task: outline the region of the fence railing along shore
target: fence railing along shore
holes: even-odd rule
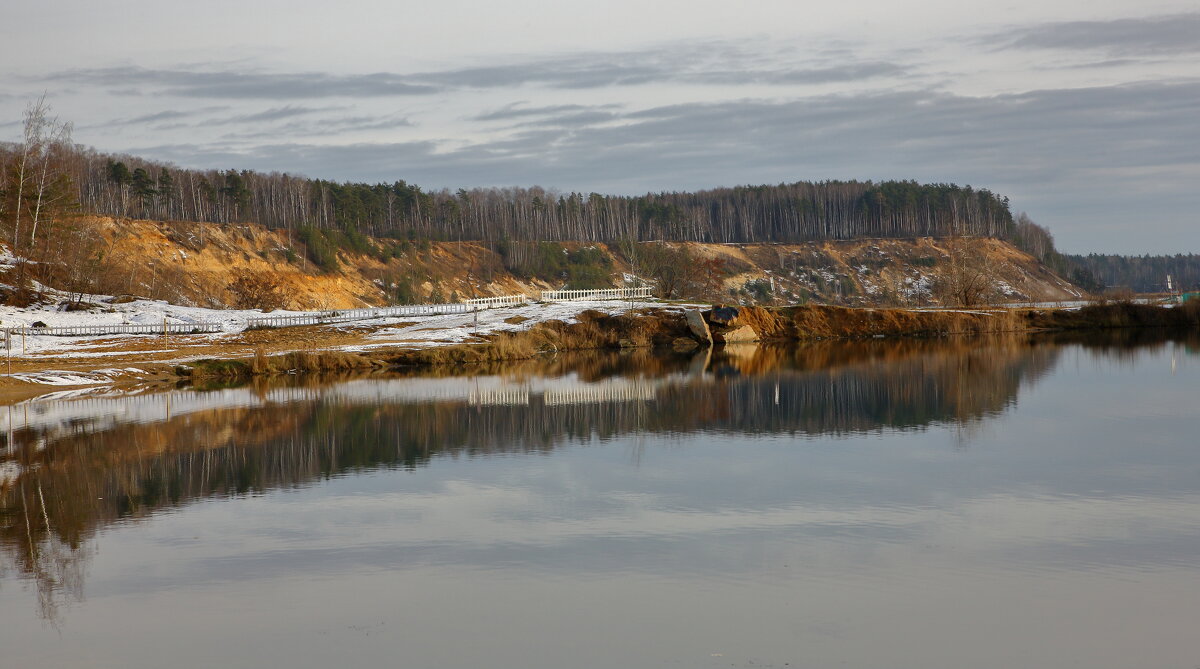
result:
[[[524,304],[531,300],[524,294],[469,299],[459,303],[402,306],[311,312],[291,314],[253,316],[246,319],[246,329],[275,328],[309,325],[323,325],[384,318],[428,316],[469,313],[500,307]],[[139,334],[152,335],[217,333],[224,330],[222,323],[215,321],[200,321],[192,323],[130,324],[92,324],[68,326],[20,326],[0,329],[6,337],[35,336],[94,336]],[[634,288],[542,291],[540,298],[542,302],[651,298],[651,288]]]
[[[93,324],[73,326],[35,326],[25,325],[2,329],[6,336],[96,336],[130,334],[164,335],[169,334],[196,334],[221,332],[223,328],[219,322],[209,321],[190,323],[130,324]]]
[[[542,291],[541,296],[542,301],[561,301],[596,300],[649,298],[652,290],[648,287],[636,288],[599,289]]]
[[[472,299],[464,302],[430,305],[406,305],[402,306],[330,311],[291,315],[272,316],[268,315],[247,318],[247,329],[284,327],[302,325],[322,325],[383,318],[425,316],[469,313],[504,306],[522,304],[529,301],[528,297],[522,294]]]

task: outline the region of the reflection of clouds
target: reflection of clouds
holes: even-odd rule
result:
[[[563,572],[639,572],[669,575],[754,572],[760,565],[741,562],[747,552],[766,548],[771,554],[803,556],[811,567],[831,574],[865,567],[905,570],[911,561],[964,565],[978,571],[1047,572],[1073,570],[1195,568],[1193,557],[1200,544],[1200,495],[1098,498],[1008,494],[946,499],[935,505],[898,505],[885,500],[853,505],[795,500],[765,507],[712,506],[702,495],[686,498],[641,490],[603,490],[590,485],[569,491],[509,480],[502,485],[451,479],[428,493],[322,494],[304,500],[277,496],[239,513],[247,533],[236,531],[222,544],[189,547],[189,559],[213,579],[257,578],[269,562],[277,572],[341,570],[352,564],[388,565],[392,568],[417,568],[431,564],[456,565],[485,569],[497,563]],[[752,485],[757,471],[740,476],[734,485]],[[569,472],[568,476],[587,482],[587,473]]]
[[[1200,491],[1184,473],[1196,462],[1183,415],[1159,423],[1167,438],[1149,438],[1137,419],[1087,420],[1110,404],[1155,405],[1157,387],[1185,396],[1195,380],[1187,368],[1165,381],[1172,345],[1118,358],[1080,348],[1002,340],[989,347],[953,342],[841,343],[759,351],[763,357],[715,360],[722,372],[683,377],[684,363],[648,374],[646,359],[622,368],[633,376],[608,376],[624,355],[572,374],[359,382],[319,388],[180,394],[173,419],[130,410],[126,426],[102,437],[87,433],[25,453],[60,454],[53,467],[39,467],[50,500],[76,505],[77,515],[48,514],[54,526],[84,529],[78,552],[61,552],[38,563],[43,590],[0,587],[0,625],[34,618],[35,594],[50,593],[49,617],[86,574],[88,599],[70,610],[65,641],[92,640],[82,653],[104,653],[96,627],[119,620],[123,631],[171,611],[169,627],[147,635],[175,648],[197,638],[275,635],[290,640],[271,652],[309,655],[296,631],[328,619],[389,621],[405,632],[387,636],[414,666],[439,666],[413,657],[459,647],[470,614],[487,631],[512,621],[519,646],[505,663],[490,645],[485,660],[455,662],[453,666],[529,666],[530,630],[548,630],[575,654],[602,629],[627,649],[644,632],[639,658],[657,647],[689,648],[698,636],[720,640],[713,652],[730,653],[729,629],[754,652],[790,660],[799,645],[812,666],[830,666],[863,649],[862,666],[981,666],[1020,666],[1005,648],[1060,649],[1059,667],[1106,641],[1119,650],[1149,634],[1169,635],[1154,647],[1178,649],[1181,629],[1195,620]],[[470,394],[524,387],[530,397],[589,389],[602,396],[661,381],[660,394],[640,422],[623,422],[622,404],[470,406]],[[808,378],[863,391],[845,398],[850,434],[796,433],[774,401],[807,396]],[[207,424],[262,440],[218,447],[170,427]],[[689,422],[704,397],[747,400],[699,427]],[[988,425],[966,451],[950,448],[957,422]],[[19,560],[26,531],[7,527],[4,558]],[[1108,649],[1087,666],[1140,666]],[[153,435],[196,447],[154,455]],[[914,645],[943,661],[896,662]],[[71,425],[69,413],[46,411],[46,425]],[[181,493],[176,501],[154,496],[166,480]],[[647,666],[614,660],[600,649],[596,666]],[[738,414],[760,399],[770,411],[752,418]],[[922,428],[860,430],[881,420]],[[26,500],[35,526],[43,521],[34,495]],[[142,521],[127,522],[125,501]],[[607,423],[615,432],[597,437],[596,427]],[[238,612],[262,611],[253,623]]]
[[[604,513],[579,519],[572,508],[568,517],[552,518],[561,501],[529,490],[476,485],[465,481],[452,481],[434,495],[383,495],[367,501],[347,497],[333,503],[330,511],[341,518],[362,515],[364,524],[374,524],[393,511],[424,519],[420,527],[405,527],[403,542],[478,545],[522,543],[532,545],[608,537],[674,539],[688,536],[698,540],[710,535],[766,533],[799,541],[829,535],[943,543],[952,540],[957,549],[987,553],[1001,545],[1007,554],[1035,553],[1046,544],[1081,545],[1091,542],[1190,536],[1200,546],[1200,493],[1162,498],[1144,497],[1092,498],[1041,495],[1029,497],[1010,494],[958,499],[939,506],[897,506],[880,499],[879,503],[848,506],[802,502],[767,508],[710,507],[702,496],[689,499],[664,499],[646,492],[604,493]],[[304,516],[319,516],[317,507],[330,502],[324,499],[290,509]],[[355,534],[349,531],[343,538],[349,541]]]

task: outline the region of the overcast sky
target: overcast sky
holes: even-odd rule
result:
[[[1200,12],[1195,1],[1078,0],[991,2],[937,0],[804,3],[793,1],[463,2],[212,0],[191,3],[77,0],[12,0],[0,12],[0,140],[16,140],[26,102],[45,91],[57,115],[74,122],[76,142],[193,167],[282,171],[338,180],[409,181],[427,188],[519,185],[618,194],[824,179],[911,179],[989,187],[1051,229],[1064,251],[1200,253]]]

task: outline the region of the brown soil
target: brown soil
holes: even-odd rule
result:
[[[94,289],[104,294],[142,296],[180,304],[218,308],[233,306],[234,297],[228,287],[241,276],[265,276],[279,285],[280,307],[299,310],[341,309],[385,305],[389,300],[383,286],[404,277],[413,281],[414,298],[423,302],[537,291],[546,285],[520,281],[504,271],[497,254],[477,243],[433,243],[423,247],[411,247],[384,263],[375,257],[339,252],[339,271],[326,273],[305,258],[304,246],[286,230],[271,230],[255,224],[218,224],[197,222],[130,220],[91,216],[79,219],[105,261]],[[381,248],[396,242],[382,240],[375,243]]]

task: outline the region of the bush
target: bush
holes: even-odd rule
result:
[[[420,283],[416,274],[412,271],[391,276],[391,281],[388,281],[390,297],[393,303],[402,305],[413,304],[417,304],[422,301],[417,291],[417,287]]]
[[[256,273],[242,276],[229,284],[228,289],[232,296],[232,306],[241,309],[254,309],[271,310],[284,307],[286,300],[278,280],[269,274],[263,273]]]
[[[337,247],[331,242],[326,234],[311,226],[305,226],[299,229],[299,235],[306,248],[308,258],[321,269],[327,272],[335,272],[339,267],[337,256]]]
[[[358,254],[378,257],[380,254],[375,246],[367,236],[359,232],[352,223],[335,236],[335,242],[338,247]]]
[[[550,242],[517,242],[505,240],[496,244],[495,251],[501,257],[504,267],[517,277],[528,279],[539,279],[554,283],[561,281],[570,289],[585,289],[611,287],[611,258],[598,247],[587,247],[569,251],[561,244]]]
[[[757,279],[746,282],[745,289],[756,302],[770,302],[774,297],[769,280],[761,279]]]

